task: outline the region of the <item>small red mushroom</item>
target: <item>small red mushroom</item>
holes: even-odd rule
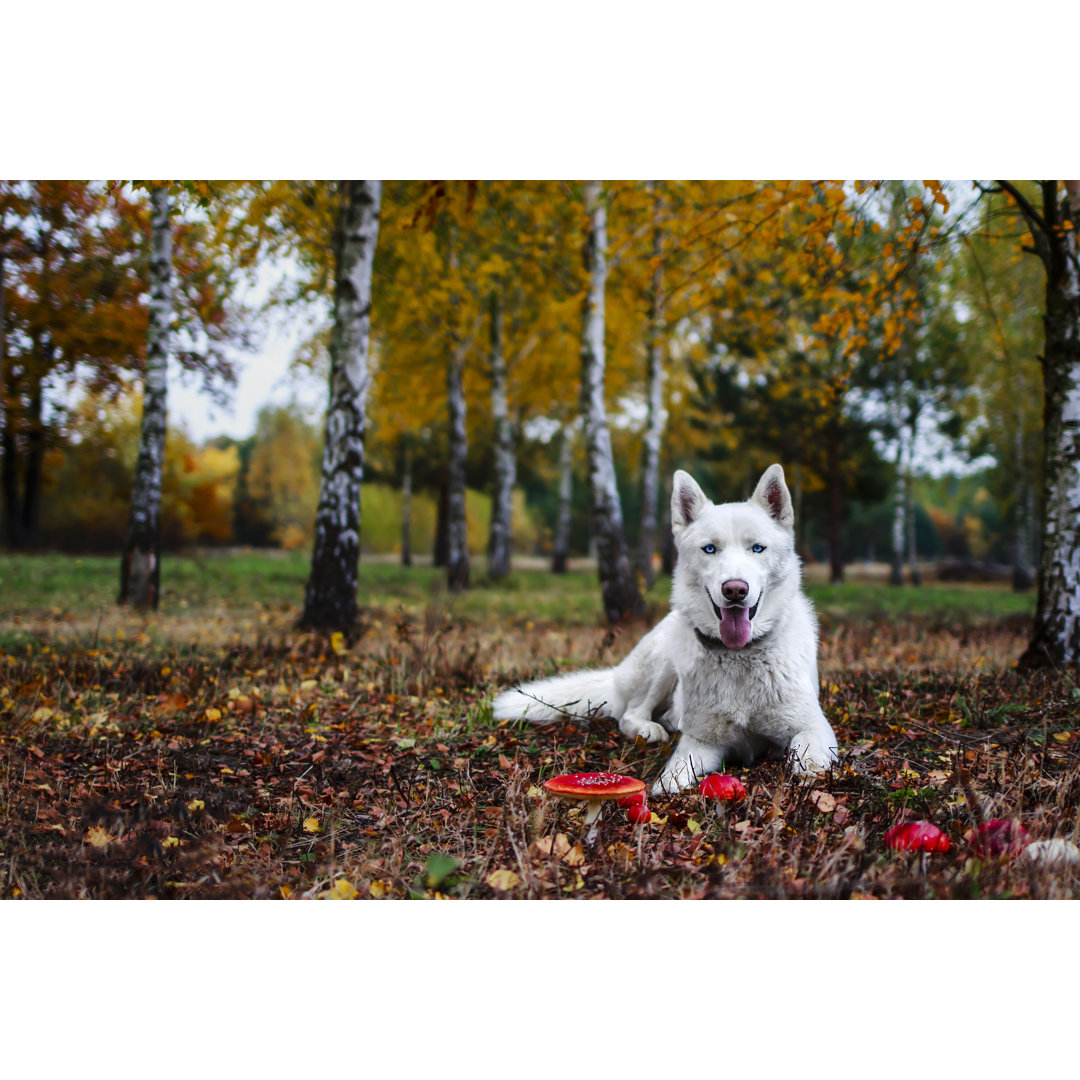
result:
[[[634,824],[642,824],[647,823],[651,820],[652,811],[643,801],[642,803],[630,806],[627,810],[627,817],[630,822]]]
[[[889,829],[885,835],[885,845],[897,850],[937,852],[947,852],[951,846],[948,837],[936,826],[928,822],[917,821],[901,823]]]
[[[736,801],[745,798],[747,793],[743,784],[734,776],[723,774],[711,774],[699,784],[699,793],[704,797],[720,801]]]
[[[590,827],[585,838],[587,843],[593,843],[598,827],[598,820],[604,800],[624,798],[643,792],[645,782],[635,778],[607,772],[567,774],[552,778],[545,782],[545,789],[560,798],[587,802],[587,807],[583,822]]]
[[[991,857],[1014,856],[1020,853],[1030,841],[1029,833],[1020,823],[1009,820],[994,819],[981,825],[972,840],[973,847],[978,854]]]

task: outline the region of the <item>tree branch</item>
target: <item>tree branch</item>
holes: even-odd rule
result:
[[[1043,218],[1026,199],[1014,185],[1007,181],[1000,180],[996,182],[1000,185],[1001,190],[1010,195],[1014,202],[1029,221],[1035,223],[1045,235],[1049,232],[1047,224]]]

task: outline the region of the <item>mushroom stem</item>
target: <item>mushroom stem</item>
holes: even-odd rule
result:
[[[583,819],[583,825],[590,826],[585,836],[585,841],[590,845],[594,843],[598,833],[599,823],[599,819],[603,806],[603,800],[600,799],[588,800],[586,804],[586,812]]]

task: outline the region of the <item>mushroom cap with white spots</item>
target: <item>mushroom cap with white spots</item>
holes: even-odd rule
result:
[[[619,798],[635,794],[644,789],[644,782],[639,779],[608,772],[566,774],[547,780],[544,785],[545,789],[555,795],[565,798],[587,800]]]

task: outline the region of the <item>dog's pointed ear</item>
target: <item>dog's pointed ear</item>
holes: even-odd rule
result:
[[[708,504],[708,500],[695,480],[685,471],[679,470],[674,473],[671,503],[671,521],[673,534],[677,537],[683,529],[697,519]]]
[[[758,504],[780,525],[789,530],[794,530],[794,513],[791,497],[785,481],[783,469],[779,464],[773,464],[763,474],[750,501]]]

